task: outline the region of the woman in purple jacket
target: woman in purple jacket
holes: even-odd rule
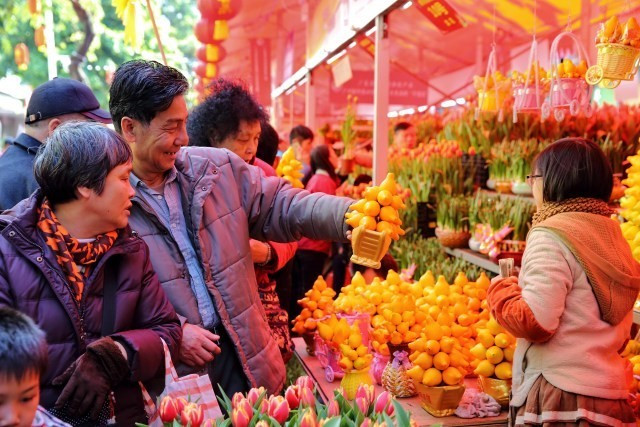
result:
[[[129,183],[132,156],[129,146],[118,134],[99,124],[71,122],[60,126],[44,144],[34,163],[35,176],[41,188],[31,196],[0,216],[0,305],[10,306],[30,315],[46,334],[50,364],[48,371],[41,378],[41,404],[72,425],[104,426],[113,414],[119,427],[146,421],[138,381],[162,379],[164,372],[163,339],[173,353],[178,349],[182,333],[179,321],[172,306],[167,299],[150,264],[148,247],[128,227],[129,210],[134,192]]]

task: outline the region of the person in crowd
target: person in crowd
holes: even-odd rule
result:
[[[311,151],[313,147],[314,137],[313,131],[309,128],[303,125],[298,125],[290,130],[289,139],[290,145],[294,147],[295,151],[296,157],[303,165],[302,173],[305,177],[309,172],[311,168],[310,163],[310,159]]]
[[[20,201],[30,196],[37,189],[37,184],[33,174],[33,164],[37,150],[54,129],[62,123],[70,120],[83,121],[97,121],[103,123],[111,123],[110,114],[101,108],[98,101],[89,87],[78,81],[65,78],[55,78],[38,86],[33,92],[28,103],[25,121],[25,131],[12,141],[7,149],[0,157],[0,211],[11,208]]]
[[[417,141],[417,134],[416,129],[411,123],[405,122],[398,122],[394,127],[394,138],[393,143],[397,148],[404,149],[412,149],[416,147]]]
[[[0,307],[0,425],[10,427],[71,427],[66,423],[62,422],[50,414],[39,405],[40,397],[40,379],[47,369],[48,355],[45,333],[26,315],[8,307]]]
[[[191,144],[195,144],[226,149],[241,157],[245,162],[259,167],[266,176],[276,176],[274,169],[270,165],[255,157],[264,128],[269,135],[275,133],[274,128],[269,128],[264,110],[241,82],[219,78],[210,85],[211,94],[192,110],[187,121],[187,130]],[[276,288],[276,282],[270,279],[268,275],[283,267],[292,259],[297,247],[297,243],[264,242],[250,238],[250,245],[261,302],[265,310],[269,325],[277,342],[285,363],[292,357],[294,347],[290,336],[288,314],[281,306]],[[275,145],[277,148],[277,132]]]
[[[285,180],[263,176],[260,171],[230,151],[207,147],[188,147],[187,119],[188,113],[184,96],[188,88],[187,79],[176,69],[152,61],[134,60],[121,65],[116,72],[110,90],[110,110],[116,130],[131,144],[134,158],[131,179],[135,192],[130,220],[131,225],[150,246],[152,263],[183,324],[181,359],[192,370],[207,369],[214,385],[220,385],[228,395],[256,386],[263,386],[271,393],[281,391],[285,380],[285,368],[276,342],[271,333],[257,290],[250,238],[265,241],[294,241],[303,237],[346,241],[347,228],[343,216],[351,202],[347,199],[311,194],[291,187]],[[264,115],[258,115],[257,119],[228,125],[243,131],[235,136],[247,143],[257,136]],[[189,132],[200,140],[205,129],[217,129],[198,120],[189,119]]]
[[[632,309],[640,287],[640,266],[633,258],[628,244],[623,237],[618,223],[610,218],[613,212],[607,204],[612,188],[612,169],[605,155],[596,143],[582,138],[565,138],[557,141],[546,148],[535,159],[529,179],[537,206],[527,244],[519,277],[495,278],[488,291],[488,304],[497,322],[518,339],[513,362],[513,393],[510,403],[510,425],[593,425],[632,426],[636,421],[627,399],[631,371],[626,370],[627,362],[619,354],[628,338],[632,321]]]
[[[278,133],[269,123],[263,121],[261,124],[261,131],[254,165],[260,166],[266,176],[276,176],[274,168],[277,167],[278,158],[277,153],[280,140]],[[269,274],[269,278],[276,283],[275,290],[278,297],[280,308],[285,309],[288,317],[291,298],[292,286],[293,252],[291,258],[286,264],[276,271]],[[290,243],[292,249],[297,250],[297,243]],[[260,161],[269,166],[269,167],[261,166]]]
[[[42,405],[64,421],[76,425],[104,425],[113,409],[118,425],[125,426],[146,421],[139,382],[164,377],[164,353],[162,339],[175,354],[182,336],[179,320],[152,270],[147,246],[128,226],[133,190],[129,183],[132,155],[128,144],[113,131],[98,123],[69,122],[59,126],[46,141],[35,160],[33,173],[40,188],[34,194],[0,216],[0,306],[13,307],[32,317],[47,336],[50,365],[42,379]],[[115,407],[108,396],[114,392]]]
[[[296,305],[289,310],[297,315],[300,310],[296,300],[303,298],[305,292],[311,288],[318,276],[323,274],[325,265],[329,258],[332,245],[331,241],[308,238],[304,238],[299,241],[298,250],[295,255],[292,279],[293,289],[293,297],[291,303]],[[335,195],[340,181],[334,170],[337,166],[337,157],[331,148],[326,145],[318,145],[311,150],[311,177],[306,184],[306,190],[312,193],[320,193]]]

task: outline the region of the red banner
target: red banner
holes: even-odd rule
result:
[[[462,28],[467,25],[464,21],[452,7],[444,0],[416,0],[416,6],[421,13],[426,17],[443,33],[448,33]]]
[[[357,38],[358,47],[359,46],[368,54],[372,57],[375,57],[375,43],[365,35],[360,34]]]
[[[390,76],[389,87],[389,103],[396,105],[420,105],[425,104],[427,100],[428,90],[427,85],[419,81],[403,71],[392,69]],[[369,71],[357,70],[352,70],[353,77],[338,88],[332,84],[330,88],[329,99],[331,104],[336,105],[346,105],[347,95],[358,96],[358,103],[365,104],[373,104],[374,74],[373,70]]]
[[[270,49],[270,40],[265,38],[250,39],[251,65],[252,67],[252,90],[258,100],[264,107],[269,107],[271,103],[271,94]]]

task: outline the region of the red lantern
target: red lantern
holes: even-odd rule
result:
[[[219,62],[223,60],[226,56],[226,51],[221,45],[215,44],[204,44],[198,48],[196,54],[197,58],[204,62]]]
[[[217,76],[218,69],[216,64],[214,63],[198,62],[194,69],[195,73],[199,76],[203,78],[211,79]]]
[[[227,20],[231,19],[237,15],[241,7],[241,3],[240,0],[197,0],[197,6],[204,18],[211,20]]]
[[[29,12],[33,15],[38,14],[41,12],[42,8],[41,4],[41,0],[28,0],[27,3]]]
[[[30,61],[29,52],[29,48],[23,43],[18,43],[14,48],[14,59],[16,64],[20,70],[26,70]]]
[[[46,42],[44,34],[44,26],[39,26],[41,27],[36,28],[34,32],[34,40],[36,47],[40,50],[44,50],[40,48],[44,48],[46,44]]]
[[[215,21],[203,18],[197,22],[194,31],[196,37],[202,44],[214,44],[227,38],[229,33],[227,21],[217,20]]]

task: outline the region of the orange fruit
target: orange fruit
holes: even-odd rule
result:
[[[364,226],[365,229],[372,230],[376,230],[377,224],[375,219],[371,216],[363,216],[358,225],[360,226]]]
[[[368,216],[376,217],[380,212],[380,205],[375,201],[367,201],[364,206],[363,213]]]

